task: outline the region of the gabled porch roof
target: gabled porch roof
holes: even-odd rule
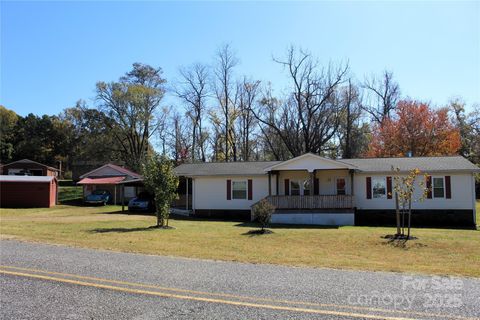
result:
[[[320,170],[351,169],[356,169],[356,166],[338,161],[322,157],[311,153],[307,153],[289,160],[278,163],[268,167],[264,169],[265,172],[287,170],[307,170],[308,172],[312,172],[315,170]]]

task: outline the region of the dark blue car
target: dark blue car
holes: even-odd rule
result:
[[[155,203],[152,195],[147,192],[142,192],[136,197],[130,200],[128,204],[128,210],[132,212],[155,212]]]
[[[99,189],[100,190],[95,190],[89,195],[85,197],[84,202],[84,203],[89,204],[105,205],[109,202],[111,198],[111,194],[107,190],[103,190]]]

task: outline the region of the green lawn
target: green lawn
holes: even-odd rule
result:
[[[476,220],[477,228],[480,229],[480,201],[478,200],[477,199],[476,206]]]
[[[277,227],[273,228],[274,234],[255,236],[246,234],[255,227],[247,223],[185,219],[179,218],[171,219],[170,224],[176,229],[162,230],[147,228],[155,223],[155,217],[151,216],[131,215],[121,214],[119,206],[91,207],[61,205],[48,209],[0,209],[0,233],[3,238],[12,238],[85,247],[131,252],[259,263],[268,263],[301,266],[326,267],[371,270],[416,272],[434,274],[448,274],[480,277],[480,231],[474,230],[428,229],[414,229],[413,234],[419,240],[409,241],[405,248],[394,247],[381,237],[395,232],[394,228],[357,227],[323,228]]]
[[[58,197],[59,203],[61,203],[78,202],[82,200],[83,193],[82,192],[82,187],[80,186],[60,186],[59,189]]]

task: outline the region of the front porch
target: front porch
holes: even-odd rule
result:
[[[289,161],[271,167],[266,169],[268,176],[268,194],[265,199],[280,210],[285,209],[352,209],[355,207],[354,196],[354,168],[340,162],[319,157],[315,155],[308,154],[295,159],[289,163]]]
[[[322,158],[312,154],[308,154],[270,167],[265,170],[268,175],[268,195],[264,198],[276,208],[272,218],[272,223],[302,224],[333,225],[353,225],[355,208],[354,185],[354,168],[338,161]]]
[[[354,197],[351,195],[295,195],[272,195],[266,197],[266,200],[272,204],[277,210],[292,209],[305,209],[309,210],[314,209],[354,209]]]

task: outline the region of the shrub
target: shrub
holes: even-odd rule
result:
[[[165,156],[155,153],[148,157],[142,166],[142,172],[146,189],[154,194],[157,219],[157,227],[167,228],[170,211],[170,205],[172,201],[178,198],[177,189],[179,181],[174,171],[173,162]]]
[[[274,211],[275,211],[275,207],[269,202],[265,199],[263,199],[254,205],[253,209],[254,219],[260,224],[262,232],[263,232],[266,227],[267,229],[269,222],[270,224],[271,217]]]

